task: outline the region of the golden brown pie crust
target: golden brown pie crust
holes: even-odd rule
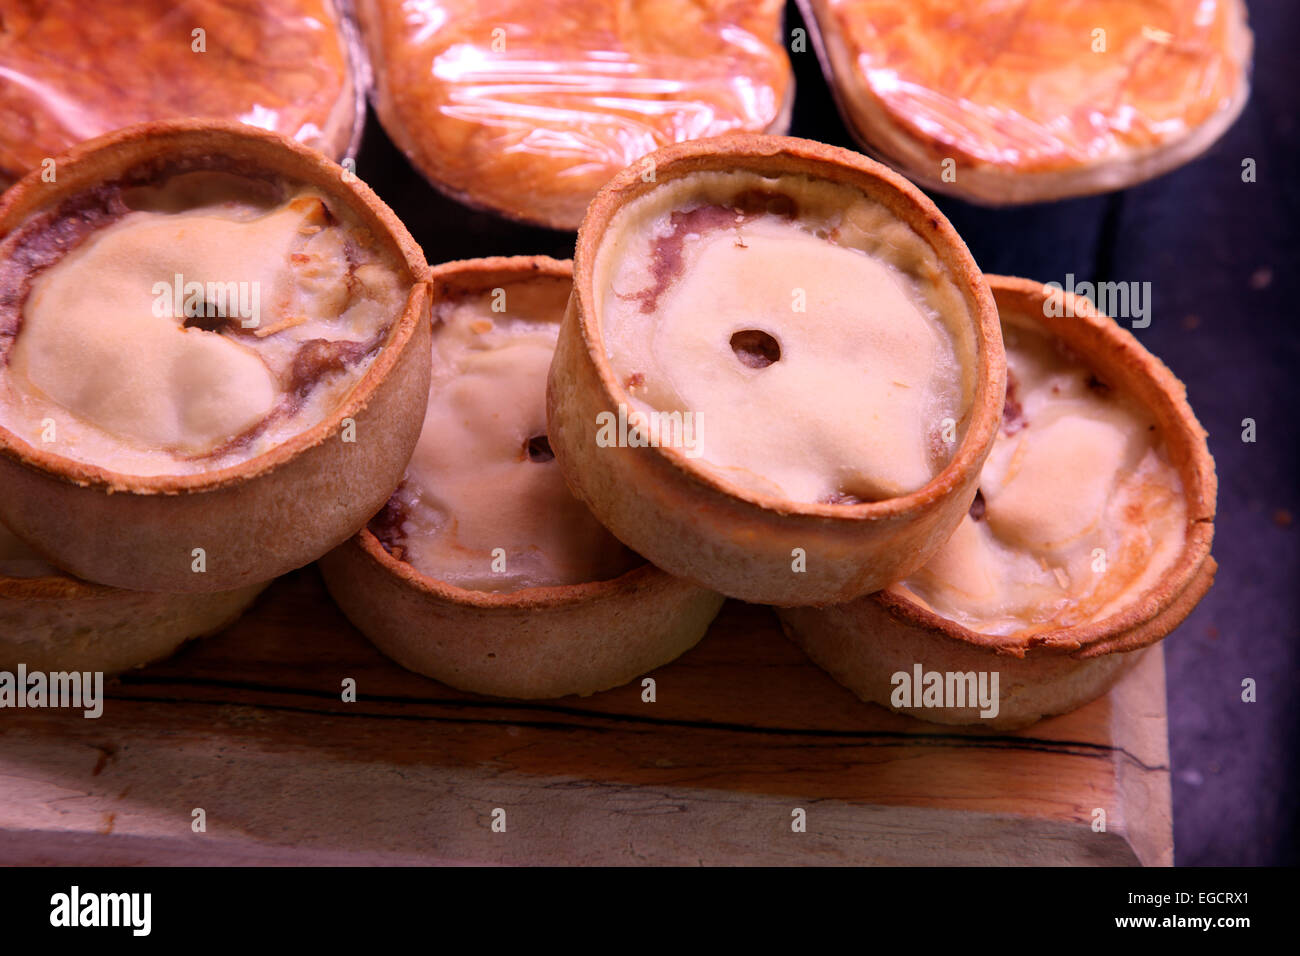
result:
[[[349,146],[360,112],[347,45],[333,0],[256,0],[253,4],[219,0],[135,0],[99,5],[92,11],[80,0],[42,0],[36,3],[6,3],[0,14],[0,112],[0,184],[10,182],[77,143],[135,123],[197,116],[242,121],[285,134],[339,159]],[[206,52],[195,52],[192,30],[204,29]]]
[[[980,719],[977,709],[902,708],[915,716],[941,723],[973,723],[1000,728],[1024,726],[1049,715],[1067,712],[1101,695],[1138,660],[1141,651],[1167,636],[1192,610],[1212,584],[1217,565],[1211,555],[1217,483],[1205,433],[1187,402],[1184,385],[1129,332],[1101,313],[1085,298],[1065,293],[1065,315],[1045,315],[1044,303],[1052,291],[1037,281],[989,275],[997,303],[1019,315],[1031,316],[1102,379],[1122,390],[1154,415],[1171,463],[1179,473],[1187,503],[1187,532],[1182,552],[1155,588],[1135,597],[1113,615],[1085,624],[1005,636],[977,633],[929,610],[896,585],[846,605],[821,609],[790,608],[778,610],[786,634],[830,674],[864,700],[890,706],[891,675],[920,663],[928,670],[961,672],[999,670],[1002,703],[996,720]]]
[[[780,36],[784,3],[779,0],[662,0],[637,4],[592,0],[540,3],[516,0],[484,6],[475,0],[440,0],[414,8],[391,0],[359,0],[358,13],[376,76],[376,108],[387,132],[433,184],[458,200],[524,221],[575,230],[591,197],[615,172],[664,144],[736,131],[785,132],[793,96],[793,76]]]
[[[199,594],[170,594],[133,591],[87,583],[60,573],[34,578],[0,576],[0,670],[14,671],[20,662],[32,671],[98,671],[113,675],[169,656],[187,641],[218,632],[234,622],[265,588],[265,583],[251,584],[234,590]]]
[[[844,602],[879,589],[916,569],[945,541],[971,504],[982,464],[996,435],[1005,389],[1005,364],[996,310],[988,286],[960,238],[931,201],[898,174],[851,151],[788,137],[738,135],[672,146],[653,154],[656,182],[647,182],[635,166],[616,176],[596,197],[580,230],[575,258],[575,286],[551,370],[548,398],[550,443],[573,491],[618,538],[665,570],[741,600],[780,605],[818,605]],[[593,266],[611,221],[623,206],[661,184],[697,171],[739,169],[766,175],[802,174],[851,186],[884,205],[933,248],[967,304],[976,344],[974,397],[966,430],[946,467],[918,491],[884,501],[855,504],[798,503],[749,491],[701,468],[680,449],[669,447],[598,447],[596,436],[597,415],[630,404],[627,392],[610,368],[595,307]],[[793,554],[799,548],[807,556],[806,573],[795,573]]]
[[[24,178],[0,198],[0,238],[38,213],[134,172],[182,162],[232,164],[314,187],[349,211],[412,285],[404,310],[392,322],[386,343],[344,401],[319,423],[266,452],[235,466],[191,475],[142,477],[121,474],[41,450],[0,426],[0,484],[8,490],[0,501],[0,517],[23,541],[59,567],[87,581],[140,590],[176,592],[224,591],[265,581],[310,562],[353,534],[385,501],[399,481],[419,433],[428,392],[429,346],[427,263],[402,224],[369,188],[319,153],[276,134],[233,123],[190,120],[135,126],[78,146],[57,159],[57,183],[43,182],[38,171]],[[195,573],[193,550],[204,548],[206,571]],[[355,442],[342,441],[342,430],[347,420],[355,422]]]
[[[987,203],[1028,202],[1121,188],[1165,172],[1201,154],[1236,120],[1248,95],[1252,41],[1243,0],[1098,0],[1086,3],[1027,0],[1015,4],[980,0],[955,5],[947,0],[802,0],[817,15],[819,51],[833,76],[840,107],[856,134],[871,151],[930,188]]]
[[[619,686],[678,657],[700,640],[723,603],[723,597],[672,576],[646,562],[614,579],[501,593],[468,590],[431,578],[390,554],[368,527],[319,561],[328,589],[345,614],[380,650],[406,668],[462,690],[496,696],[532,699],[588,694]],[[572,263],[537,256],[491,258],[444,263],[432,269],[431,284],[435,303],[450,294],[481,292],[534,275],[571,277]]]

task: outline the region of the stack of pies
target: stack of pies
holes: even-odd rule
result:
[[[1234,122],[1247,100],[1252,46],[1243,0],[1094,0],[1084,3],[1031,0],[1015,3],[984,0],[955,4],[948,0],[803,0],[808,21],[818,24],[817,45],[847,123],[868,150],[930,188],[989,204],[1040,201],[1122,188],[1169,171],[1202,153]]]
[[[6,3],[0,16],[0,187],[77,143],[135,123],[195,117],[237,121],[279,132],[339,160],[360,135],[362,89],[354,82],[352,56],[335,0],[99,0],[91,14],[80,0],[42,0],[38,3]]]
[[[634,4],[592,0],[514,0],[486,5],[470,0],[441,0],[413,5],[395,0],[359,0],[358,14],[375,73],[377,111],[388,133],[433,184],[461,201],[521,220],[562,229],[576,229],[592,196],[614,173],[665,144],[737,131],[785,132],[793,96],[793,77],[781,40],[782,0],[667,0]]]
[[[129,128],[75,148],[57,159],[56,183],[32,173],[5,193],[0,205],[0,522],[50,564],[102,589],[42,573],[21,595],[84,588],[88,605],[146,606],[163,622],[179,608],[192,620],[182,631],[195,633],[215,627],[273,577],[314,560],[356,531],[385,502],[400,480],[418,435],[429,383],[426,265],[405,229],[367,187],[319,153],[280,136],[235,123],[180,121]],[[191,602],[113,597],[113,589],[203,595]]]

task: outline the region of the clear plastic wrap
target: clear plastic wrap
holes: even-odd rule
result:
[[[9,182],[80,141],[138,122],[193,116],[236,120],[284,133],[339,160],[356,148],[364,118],[364,88],[357,78],[364,63],[352,29],[334,0],[98,0],[91,9],[83,0],[0,0],[0,183]]]
[[[358,0],[357,7],[375,78],[375,106],[389,134],[434,185],[463,202],[517,219],[565,229],[576,229],[592,196],[613,173],[665,144],[737,131],[785,132],[793,93],[793,75],[781,38],[783,0],[423,0]]]
[[[930,188],[991,204],[1036,201],[1123,187],[1164,172],[1197,156],[1232,124],[1247,99],[1252,41],[1242,0],[969,0],[958,4],[950,0],[798,0],[846,122],[866,149]]]

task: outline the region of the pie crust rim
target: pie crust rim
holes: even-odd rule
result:
[[[1187,458],[1178,469],[1188,510],[1188,534],[1177,559],[1152,589],[1130,598],[1122,609],[1097,621],[1036,632],[1024,639],[978,633],[921,606],[893,586],[872,597],[903,621],[934,629],[968,644],[1010,653],[1038,648],[1067,652],[1080,659],[1140,649],[1165,637],[1191,610],[1176,614],[1178,602],[1185,592],[1198,601],[1211,584],[1216,565],[1211,556],[1217,493],[1215,465],[1206,442],[1207,435],[1187,401],[1185,387],[1159,358],[1142,346],[1132,334],[1096,308],[1086,297],[1064,292],[1065,317],[1045,316],[1044,303],[1051,292],[1043,284],[1020,278],[989,275],[989,282],[999,300],[1018,306],[1018,312],[1040,319],[1043,330],[1077,354],[1084,363],[1115,381],[1146,408],[1153,407],[1149,396],[1135,394],[1134,384],[1154,387],[1168,404],[1157,412],[1163,438],[1169,443],[1175,434]]]
[[[626,588],[618,582],[634,583],[641,578],[666,574],[647,561],[614,578],[567,585],[552,585],[505,592],[492,592],[460,587],[419,571],[407,562],[393,556],[366,525],[353,539],[362,552],[417,590],[448,602],[480,608],[505,607],[543,609],[578,604],[593,599],[612,595]],[[432,302],[436,305],[447,294],[481,292],[503,283],[517,282],[530,276],[572,279],[572,262],[543,255],[497,256],[445,262],[431,267],[429,281]]]
[[[31,216],[152,158],[167,156],[172,148],[196,153],[206,146],[243,158],[281,163],[266,170],[330,191],[330,198],[341,200],[362,220],[376,238],[390,238],[413,284],[402,313],[392,324],[387,340],[364,375],[359,378],[345,401],[326,418],[263,453],[235,465],[187,475],[133,476],[38,449],[0,424],[0,454],[50,475],[82,486],[139,494],[166,494],[206,491],[244,482],[268,474],[336,433],[341,422],[365,405],[409,345],[417,327],[428,268],[423,253],[399,219],[367,185],[355,177],[343,179],[344,169],[318,152],[279,134],[230,121],[182,120],[137,124],[79,144],[54,160],[59,180],[53,184],[43,183],[39,170],[27,174],[0,197],[0,240]],[[122,162],[139,154],[138,162]]]

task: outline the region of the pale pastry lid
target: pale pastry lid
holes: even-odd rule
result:
[[[975,411],[982,353],[975,321],[949,261],[890,201],[843,182],[799,172],[773,174],[741,164],[684,171],[627,202],[611,218],[594,258],[590,296],[616,394],[652,428],[665,414],[691,412],[694,428],[668,449],[714,480],[754,497],[814,508],[896,500],[923,489],[952,463]]]
[[[843,603],[873,592],[920,566],[951,532],[974,494],[979,465],[991,447],[1003,398],[1005,369],[993,296],[964,244],[935,204],[902,176],[852,151],[792,137],[739,135],[668,146],[613,178],[593,200],[579,234],[575,254],[575,289],[551,374],[551,412],[556,448],[571,484],[611,530],[659,567],[732,597],[781,606]],[[843,355],[828,355],[829,323],[814,324],[811,310],[833,297],[775,269],[754,268],[699,294],[700,329],[708,329],[707,354],[691,349],[693,301],[672,302],[677,265],[705,252],[738,267],[748,251],[765,254],[786,241],[819,270],[831,256],[872,278],[891,308],[920,313],[927,293],[943,300],[902,329],[878,321],[845,323],[856,349],[878,356],[899,354],[898,340],[947,340],[954,360],[939,376],[951,375],[952,390],[933,389],[956,409],[935,453],[937,471],[917,488],[905,471],[843,469],[844,455],[821,453],[811,467],[783,448],[774,468],[747,447],[745,416],[769,449],[783,432],[807,450],[810,435],[840,432],[838,442],[860,449],[844,437],[869,410],[844,408],[844,396],[813,378],[819,394],[807,396],[787,387],[820,360],[853,386],[906,402],[908,381],[884,369],[867,383],[845,374]],[[639,362],[649,355],[663,370],[692,369],[680,383],[661,376],[673,388],[701,386],[722,422],[729,449],[745,456],[729,460],[708,449],[711,420],[665,403],[652,418],[634,405],[654,382],[641,367],[617,368],[620,354]],[[651,340],[658,327],[637,322],[670,305],[682,307],[667,327],[679,340],[658,359],[653,345],[620,345],[610,305],[622,305],[631,339]],[[727,399],[748,384],[792,395],[789,409],[768,394],[768,417],[755,422],[748,402]],[[909,426],[909,455],[934,432],[933,410]],[[741,295],[773,310],[768,328],[733,304]],[[735,219],[743,220],[730,248],[709,225],[736,229]],[[663,295],[650,273],[656,262],[665,278]],[[842,300],[846,283],[836,265],[834,286]],[[696,432],[702,443],[688,443],[686,411]],[[884,447],[880,464],[896,465]],[[780,367],[788,354],[794,376]],[[804,487],[783,487],[793,475]]]
[[[419,575],[453,591],[513,598],[522,594],[565,590],[620,577],[646,563],[609,534],[570,492],[546,439],[546,381],[560,321],[571,290],[570,264],[523,257],[450,263],[435,270],[435,287],[442,287],[433,307],[433,372],[424,427],[401,487],[369,528],[391,555]]]
[[[980,497],[946,545],[917,573],[888,589],[880,598],[922,626],[971,643],[1019,653],[1034,645],[1091,653],[1124,648],[1127,638],[1147,643],[1164,635],[1143,627],[1176,600],[1208,559],[1214,506],[1214,476],[1203,432],[1186,403],[1181,384],[1127,332],[1079,298],[1063,296],[1071,315],[1042,315],[1049,290],[1028,281],[989,277],[1003,314],[1009,375],[1007,406],[1002,429],[982,473]]]
[[[35,271],[25,271],[12,256],[0,279],[7,291],[0,384],[0,425],[31,448],[77,467],[145,480],[209,475],[246,464],[313,430],[349,400],[402,321],[410,290],[411,266],[345,193],[299,181],[246,159],[193,159],[165,156],[136,173],[64,190],[65,200],[33,209],[9,231],[5,244],[22,245]],[[90,289],[97,308],[84,307]],[[50,245],[56,228],[66,237]],[[180,123],[166,131],[204,125]],[[82,150],[96,159],[93,142]],[[214,137],[230,127],[214,124]]]

